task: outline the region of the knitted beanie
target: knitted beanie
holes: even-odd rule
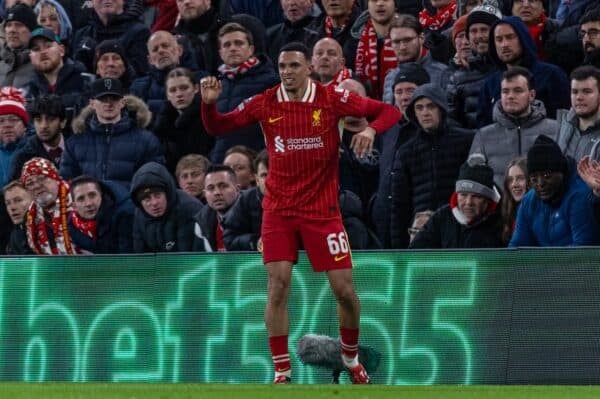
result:
[[[26,126],[29,122],[29,117],[25,107],[25,99],[21,90],[14,87],[7,86],[0,89],[0,115],[10,115],[10,114],[18,116]]]
[[[528,175],[537,172],[559,172],[566,173],[567,169],[567,160],[557,143],[547,136],[543,135],[539,135],[532,146],[527,153],[527,163]]]

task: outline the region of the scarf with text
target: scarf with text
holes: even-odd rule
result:
[[[424,29],[428,29],[432,31],[437,31],[443,28],[445,28],[454,17],[455,12],[457,8],[457,4],[456,0],[451,0],[451,2],[440,10],[437,10],[436,14],[432,16],[426,8],[419,12],[419,22]]]
[[[236,67],[231,67],[224,64],[219,66],[218,70],[222,76],[228,79],[233,80],[239,75],[245,74],[247,71],[256,66],[260,63],[259,58],[252,56],[241,64]]]
[[[352,73],[351,70],[344,66],[336,74],[331,81],[325,83],[325,86],[330,85],[334,85],[332,86],[336,87],[343,81],[352,77]]]
[[[391,45],[390,35],[386,35],[382,50],[378,52],[377,34],[371,19],[368,19],[359,40],[356,52],[355,65],[355,71],[359,79],[364,82],[369,82],[371,87],[371,97],[376,98],[382,98],[384,78],[389,70],[397,67],[397,59],[394,51]]]
[[[324,24],[326,37],[332,38],[334,33],[333,18],[329,16],[326,16]],[[340,26],[336,27],[336,29],[343,30],[347,25],[350,21],[350,17],[348,16]]]

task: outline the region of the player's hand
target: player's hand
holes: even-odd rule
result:
[[[364,130],[352,136],[350,147],[354,152],[356,156],[360,159],[367,155],[371,154],[376,133],[374,129],[370,127],[366,127]]]
[[[577,169],[580,176],[593,191],[596,196],[600,197],[600,163],[591,159],[589,156],[585,156],[585,157],[581,159],[577,166]]]
[[[200,90],[202,101],[206,104],[215,104],[221,92],[222,88],[221,83],[217,78],[213,76],[208,76],[210,77],[205,77],[200,80]]]

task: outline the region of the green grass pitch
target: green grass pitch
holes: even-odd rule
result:
[[[105,383],[1,383],[0,388],[0,397],[8,399],[34,398],[38,399],[98,399],[102,398],[119,399],[272,399],[411,399],[526,399],[534,398],[553,399],[561,398],[594,399],[600,398],[600,387],[580,386],[436,386],[424,387],[372,385],[368,386],[334,385],[289,385],[285,386],[241,384],[237,385],[215,384],[169,384]]]

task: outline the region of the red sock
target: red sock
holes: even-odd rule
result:
[[[283,335],[281,336],[277,336],[269,337],[269,344],[272,356],[272,359],[274,364],[275,372],[283,372],[291,369],[288,347],[288,335]]]
[[[354,328],[356,329],[350,328],[340,327],[341,343],[342,354],[348,358],[351,359],[356,357],[358,352],[358,346],[359,328]]]

